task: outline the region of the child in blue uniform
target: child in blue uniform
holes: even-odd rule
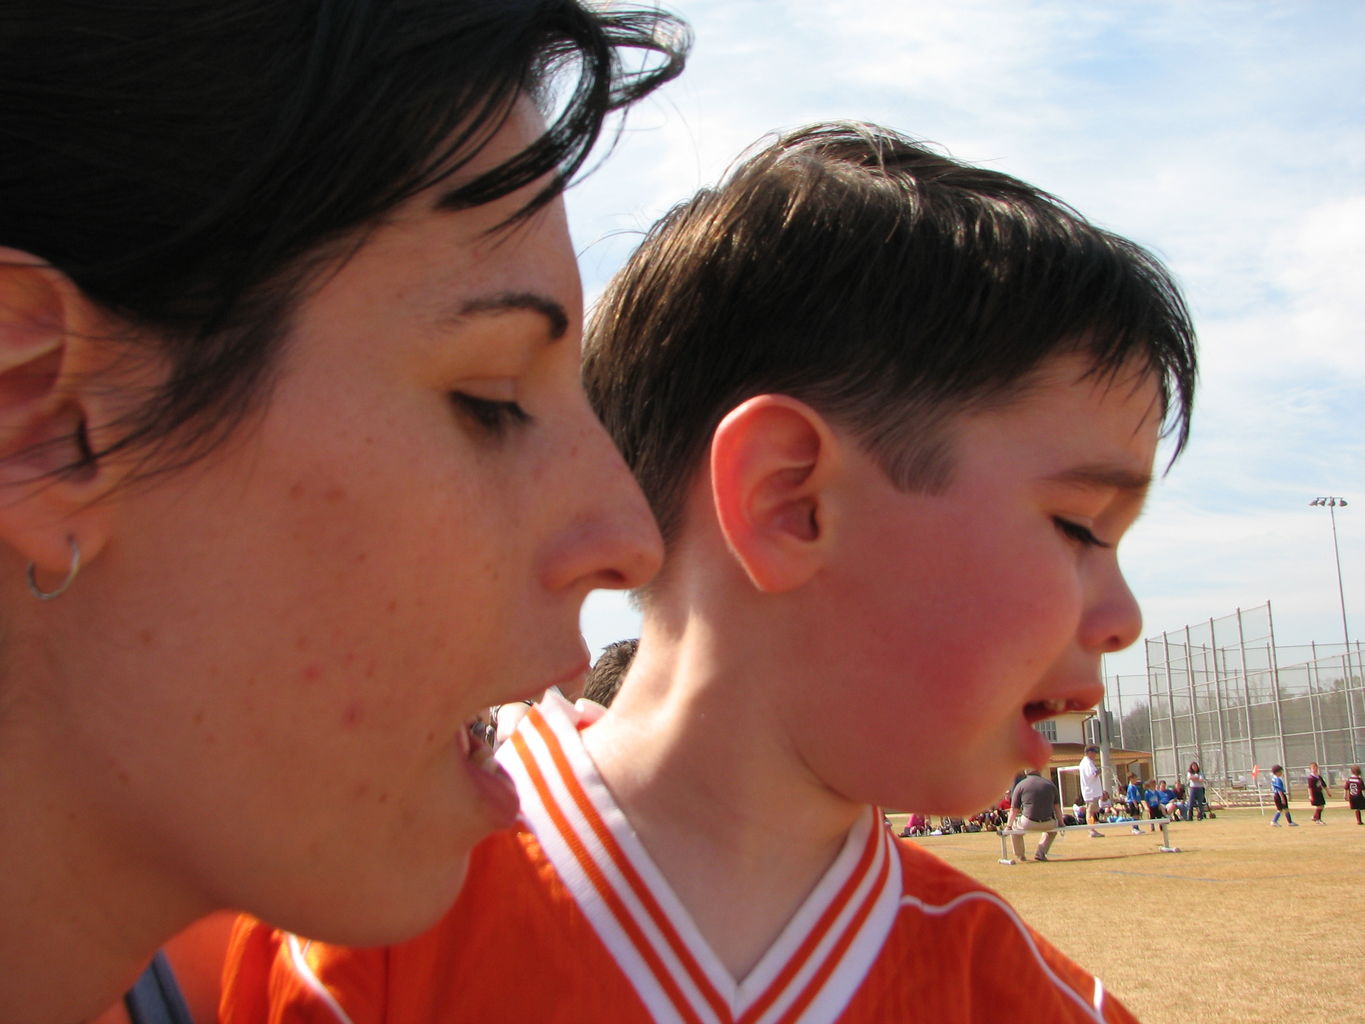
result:
[[[1272,827],[1279,827],[1279,820],[1282,813],[1291,827],[1297,827],[1289,810],[1287,785],[1283,777],[1283,767],[1277,764],[1271,768],[1272,774],[1271,784],[1276,811],[1272,821]]]

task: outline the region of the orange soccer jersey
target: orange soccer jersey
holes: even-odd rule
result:
[[[916,846],[894,840],[871,808],[851,831],[839,856],[766,954],[743,981],[734,980],[716,958],[646,853],[585,754],[567,707],[550,703],[532,714],[499,756],[518,783],[527,830],[496,835],[476,849],[463,893],[439,925],[411,942],[381,949],[351,950],[308,942],[247,921],[238,927],[225,981],[223,1024],[312,1021],[321,1024],[422,1024],[433,1021],[609,1021],[618,1024],[653,1021],[737,1024],[900,1021],[979,1022],[1006,1020],[1117,1022],[1134,1020],[1101,984],[1033,933],[1000,897]]]

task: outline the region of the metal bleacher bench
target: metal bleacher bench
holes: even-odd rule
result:
[[[1159,825],[1162,838],[1159,852],[1176,853],[1180,852],[1179,848],[1170,845],[1168,830],[1169,819],[1161,818],[1153,821],[1125,821],[1101,822],[1094,825],[1084,824],[1063,826],[1055,830],[1058,834],[1082,831],[1089,832],[1092,828],[1100,830],[1111,829],[1123,829],[1131,831],[1132,826]],[[1041,838],[1046,833],[1042,830],[1002,829],[998,831],[1001,847],[1000,864],[1011,865],[1017,863],[1013,858],[1008,847],[1009,836],[1033,836]]]

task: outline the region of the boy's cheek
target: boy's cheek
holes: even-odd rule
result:
[[[939,814],[972,814],[999,797],[999,792],[1012,782],[1015,767],[1004,752],[1015,745],[1015,738],[955,710],[951,717],[940,714],[957,701],[930,703],[910,714],[883,715],[875,705],[864,705],[863,727],[824,729],[823,746],[809,761],[830,787],[850,801]]]

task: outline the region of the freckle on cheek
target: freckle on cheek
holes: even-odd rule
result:
[[[301,499],[305,493],[305,489],[302,484],[296,482],[289,488],[288,497],[292,500],[296,501]]]
[[[346,497],[346,493],[344,489],[338,486],[332,486],[325,491],[323,496],[326,501],[332,504],[340,503]]]
[[[343,713],[342,720],[343,725],[349,728],[353,728],[360,724],[364,717],[363,705],[357,701],[348,705]]]
[[[315,663],[311,663],[305,667],[303,674],[304,680],[315,681],[319,679],[321,675],[321,670],[319,665]]]

